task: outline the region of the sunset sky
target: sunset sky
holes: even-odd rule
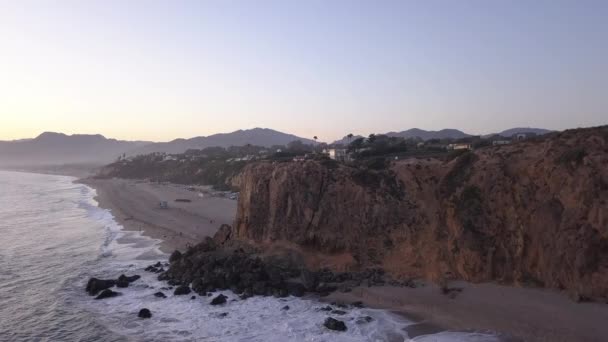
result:
[[[426,129],[457,128],[469,133],[489,133],[520,125],[556,129],[608,124],[608,1],[450,1],[329,1],[124,1],[0,1],[0,140],[34,137],[45,130],[72,133],[100,133],[113,138],[163,141],[255,127],[267,127],[310,138],[314,135],[327,142],[351,133],[360,134],[403,130],[414,127]]]

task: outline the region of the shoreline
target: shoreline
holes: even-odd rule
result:
[[[524,288],[492,284],[473,284],[461,281],[450,282],[450,286],[464,289],[453,298],[442,294],[438,286],[424,281],[424,286],[413,288],[384,286],[358,287],[347,293],[336,292],[319,300],[350,303],[360,301],[370,308],[388,310],[415,323],[404,329],[412,337],[444,331],[456,331],[469,332],[474,331],[498,333],[501,341],[530,341],[549,342],[572,341],[591,342],[608,340],[608,326],[603,323],[608,314],[608,305],[601,303],[574,303],[563,293],[547,289]],[[176,249],[183,251],[190,245],[198,244],[205,236],[212,236],[222,223],[233,224],[228,218],[236,213],[236,203],[232,200],[209,196],[197,206],[171,202],[169,211],[155,207],[159,196],[196,196],[191,191],[185,190],[185,186],[161,185],[138,181],[117,179],[105,180],[79,179],[74,181],[95,188],[97,193],[96,200],[101,208],[110,210],[118,223],[127,230],[142,231],[143,235],[161,240],[160,250],[169,254]]]
[[[184,251],[189,247],[201,242],[207,236],[212,236],[222,224],[231,224],[236,212],[236,201],[225,198],[214,197],[209,195],[201,197],[197,193],[186,190],[185,186],[175,185],[162,185],[134,180],[116,179],[96,179],[86,178],[73,181],[93,188],[96,192],[95,200],[100,208],[110,210],[115,220],[127,230],[132,231],[140,231],[143,235],[162,241],[159,245],[160,250],[169,254],[176,250]],[[163,200],[168,201],[169,209],[160,209],[158,203]],[[186,203],[174,202],[177,198],[191,200]]]

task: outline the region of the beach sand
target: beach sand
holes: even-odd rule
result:
[[[444,330],[468,331],[475,330],[505,333],[506,341],[589,342],[608,341],[608,303],[575,303],[563,293],[546,289],[521,288],[491,284],[472,284],[464,282],[450,282],[450,286],[464,289],[453,298],[444,295],[436,285],[428,283],[414,289],[388,286],[376,287],[359,287],[348,293],[334,293],[324,300],[349,302],[362,301],[369,307],[388,309],[403,315],[419,324],[410,326],[406,329],[411,337]],[[212,236],[223,223],[232,224],[236,213],[236,200],[210,196],[199,197],[198,193],[186,190],[184,186],[164,185],[138,181],[117,179],[103,180],[87,179],[80,181],[97,189],[97,199],[101,207],[110,209],[119,223],[129,230],[143,230],[145,235],[162,240],[161,248],[168,253],[176,249],[182,250],[201,241],[206,236]],[[160,209],[158,203],[162,200],[168,201],[170,209]],[[174,202],[178,198],[191,199],[191,203]]]
[[[202,241],[204,237],[213,235],[223,223],[232,225],[236,212],[236,200],[220,197],[216,197],[206,193],[201,197],[198,191],[188,191],[184,185],[162,184],[132,180],[116,179],[83,179],[78,181],[92,187],[97,191],[96,199],[101,207],[110,210],[117,221],[128,230],[142,231],[144,235],[162,240],[161,250],[170,253],[176,249],[183,251],[190,245],[194,245]],[[169,208],[164,210],[159,207],[159,201],[167,201]],[[192,202],[176,202],[175,199],[188,199]]]
[[[440,330],[470,331],[470,330],[502,332],[506,341],[579,342],[593,342],[608,341],[608,305],[604,303],[575,303],[563,293],[546,289],[522,288],[492,284],[473,284],[461,281],[450,282],[450,287],[459,287],[463,290],[453,298],[443,294],[437,285],[427,283],[417,288],[408,288],[387,286],[377,287],[359,287],[348,293],[333,293],[326,299],[330,301],[352,302],[361,301],[370,307],[387,309],[399,313],[420,324],[406,328],[411,337]]]

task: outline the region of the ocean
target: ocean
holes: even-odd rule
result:
[[[138,232],[122,230],[109,211],[99,208],[95,200],[95,189],[74,182],[73,177],[0,171],[0,341],[288,341],[498,341],[495,336],[482,333],[446,332],[409,339],[404,328],[412,323],[403,317],[387,311],[367,308],[348,308],[346,315],[334,317],[344,321],[349,329],[345,332],[329,331],[322,324],[328,313],[319,310],[324,304],[313,299],[260,297],[241,300],[229,291],[222,292],[230,298],[224,306],[210,306],[208,297],[174,296],[166,289],[167,299],[156,298],[153,294],[168,285],[156,280],[156,275],[143,271],[145,267],[158,261],[166,262],[169,256],[158,249],[159,241],[143,236]],[[89,277],[116,279],[122,273],[129,275],[137,274],[143,276],[128,288],[118,290],[122,296],[96,301],[84,291]],[[139,319],[136,314],[143,308],[149,308],[153,315],[152,319]],[[373,317],[370,323],[358,324],[357,319],[364,316]],[[290,310],[281,310],[286,304]]]

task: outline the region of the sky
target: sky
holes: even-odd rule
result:
[[[45,131],[73,133],[98,133],[118,139],[164,141],[263,126],[309,138],[317,135],[321,141],[332,141],[350,133],[365,135],[414,128],[431,129],[456,128],[472,134],[490,133],[513,127],[536,127],[560,129],[608,124],[608,1],[576,0],[384,1],[331,0],[167,1],[60,1],[0,0],[0,141],[33,137]]]

